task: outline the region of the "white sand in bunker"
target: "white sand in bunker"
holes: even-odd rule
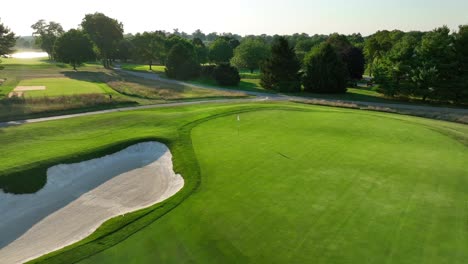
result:
[[[64,247],[85,238],[97,229],[102,223],[111,218],[153,205],[170,197],[179,191],[184,185],[183,177],[174,173],[172,165],[172,155],[166,146],[157,142],[146,142],[134,145],[114,154],[80,163],[59,165],[49,168],[47,172],[47,183],[44,188],[34,194],[15,195],[5,193],[0,190],[0,211],[2,215],[0,219],[0,263],[21,263]]]
[[[14,91],[16,92],[33,91],[46,90],[46,86],[18,86],[16,87],[15,87]]]
[[[18,97],[22,97],[25,91],[37,91],[46,90],[46,86],[17,86],[13,91],[8,94],[9,99],[10,98],[15,96]]]

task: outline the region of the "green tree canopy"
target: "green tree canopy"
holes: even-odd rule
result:
[[[152,70],[152,66],[156,61],[163,62],[165,54],[165,49],[166,41],[166,37],[157,32],[145,32],[141,34],[140,33],[136,34],[132,41],[134,47],[134,51],[135,57],[139,60],[143,61],[149,65],[150,70]]]
[[[124,39],[123,39],[119,42],[117,50],[117,58],[125,62],[132,57],[135,48],[131,40],[132,39],[126,38]]]
[[[346,87],[347,71],[346,66],[337,53],[333,46],[329,43],[324,43],[314,49],[305,57],[305,65],[304,88],[307,91],[318,93],[342,93],[346,92]]]
[[[208,57],[209,53],[208,49],[200,38],[195,38],[192,40],[192,44],[194,45],[198,61],[203,64],[208,62]]]
[[[301,89],[301,78],[299,73],[301,66],[296,56],[294,48],[291,47],[285,37],[280,37],[275,39],[271,48],[271,55],[261,67],[261,79],[260,84],[266,89],[274,90],[282,92],[299,92]]]
[[[223,63],[228,63],[233,56],[233,49],[229,42],[223,38],[219,37],[221,38],[216,39],[210,46],[209,49],[209,53],[210,61],[211,61],[218,64]]]
[[[34,30],[33,35],[35,37],[36,45],[40,47],[43,50],[48,53],[50,59],[54,59],[54,47],[56,40],[65,32],[60,24],[55,22],[50,22],[48,23],[42,19],[37,22],[30,27]]]
[[[76,70],[78,66],[87,61],[94,59],[95,55],[93,49],[93,45],[91,41],[87,35],[83,32],[81,30],[71,29],[58,38],[55,44],[54,51],[55,56],[58,61],[66,63],[72,65],[74,70]]]
[[[123,39],[123,24],[118,21],[107,16],[101,13],[95,13],[93,14],[87,14],[83,20],[81,25],[85,33],[87,33],[97,48],[100,56],[103,60],[103,63],[106,68],[110,67],[110,62],[114,54],[116,54],[119,42]]]
[[[13,53],[14,49],[13,49],[16,43],[16,39],[15,33],[14,33],[7,27],[2,23],[0,23],[0,57],[4,55],[8,55],[12,53]]]
[[[231,64],[240,69],[249,69],[253,73],[254,70],[259,68],[261,63],[267,59],[270,53],[268,45],[262,40],[249,38],[242,41],[240,45],[234,50],[234,56],[231,60]]]
[[[166,75],[170,78],[182,80],[187,80],[198,76],[200,68],[200,66],[197,60],[195,51],[193,47],[188,46],[181,43],[176,43],[171,49],[168,54],[166,64]]]

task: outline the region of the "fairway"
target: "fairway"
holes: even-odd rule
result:
[[[63,96],[83,94],[116,94],[107,84],[103,83],[97,83],[85,81],[66,78],[37,78],[33,79],[26,79],[19,82],[18,86],[44,86],[47,88],[45,90],[37,91],[28,91],[24,93],[24,97],[42,97],[46,96],[50,97]]]
[[[201,169],[202,185],[189,199],[163,218],[118,245],[87,259],[84,263],[185,263],[189,262],[206,263],[312,263],[440,263],[446,260],[450,263],[463,263],[468,257],[468,234],[466,228],[466,188],[468,184],[467,147],[447,136],[417,124],[355,111],[351,112],[318,111],[306,112],[277,110],[242,113],[238,124],[234,115],[213,119],[194,128],[192,135],[195,152]]]

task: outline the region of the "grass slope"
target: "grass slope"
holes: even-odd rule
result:
[[[213,119],[194,128],[192,138],[202,177],[202,185],[190,198],[163,218],[118,245],[88,259],[82,263],[310,263],[462,263],[468,258],[468,231],[466,227],[466,188],[468,184],[468,147],[453,139],[419,124],[352,111],[346,113],[317,111],[316,112],[263,111],[241,114],[241,123],[237,124],[235,115]]]
[[[97,263],[264,262],[381,263],[420,263],[432,262],[463,263],[468,256],[468,232],[466,228],[466,189],[468,185],[467,150],[468,126],[398,115],[292,104],[258,104],[207,105],[116,113],[20,126],[0,130],[3,155],[0,159],[0,181],[7,185],[12,174],[27,170],[41,178],[41,171],[35,169],[70,160],[81,160],[117,149],[136,141],[156,139],[168,144],[174,155],[175,169],[187,179],[183,191],[164,203],[109,221],[90,237],[79,243],[34,261],[40,263],[71,263],[84,259],[84,263]],[[241,121],[237,123],[236,116],[240,111]],[[42,183],[31,181],[38,189]]]

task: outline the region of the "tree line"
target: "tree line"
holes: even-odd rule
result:
[[[207,34],[198,29],[190,35],[177,29],[172,32],[160,31],[146,32],[135,34],[124,34],[123,24],[101,13],[85,15],[79,28],[65,32],[58,23],[41,20],[33,25],[35,44],[48,53],[51,59],[69,63],[75,68],[85,61],[100,58],[105,67],[110,67],[114,60],[131,61],[147,64],[151,70],[153,65],[166,65],[166,76],[176,79],[185,80],[201,77],[212,78],[222,85],[237,85],[240,79],[238,70],[246,70],[252,73],[259,70],[262,86],[267,89],[283,92],[343,93],[366,73],[374,78],[378,90],[388,96],[399,97],[417,97],[423,100],[433,100],[457,102],[466,102],[468,97],[468,51],[468,25],[460,26],[457,32],[451,32],[446,26],[427,32],[379,31],[372,35],[364,37],[359,34],[345,35],[336,34],[322,35],[295,34],[287,36],[252,35],[244,36],[228,33],[219,34],[215,32]]]

